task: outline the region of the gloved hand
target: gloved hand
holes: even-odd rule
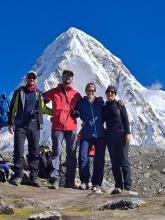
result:
[[[74,110],[72,111],[71,111],[70,115],[72,116],[70,117],[77,118],[79,117],[79,111],[75,110]]]

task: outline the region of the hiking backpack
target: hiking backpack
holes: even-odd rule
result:
[[[5,94],[3,94],[2,96],[1,94],[0,101],[0,128],[5,127],[8,125],[8,117],[9,107],[9,103],[7,99]]]
[[[48,146],[40,146],[40,151],[41,151],[40,155],[39,164],[39,172],[38,176],[41,178],[49,178],[50,173],[52,169],[52,153],[49,148]]]

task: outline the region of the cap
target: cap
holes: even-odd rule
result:
[[[30,75],[36,76],[34,77],[37,78],[37,73],[34,71],[29,71],[26,76],[27,79]]]
[[[117,93],[117,88],[115,86],[111,85],[109,85],[106,90],[105,93],[107,93],[107,92],[112,90],[113,91],[114,91],[116,95]]]
[[[70,70],[67,69],[63,70],[62,76],[63,75],[64,76],[73,77],[74,73]]]

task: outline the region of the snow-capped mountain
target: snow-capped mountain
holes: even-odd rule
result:
[[[132,144],[140,146],[156,146],[165,148],[165,92],[160,90],[156,91],[150,90],[142,86],[122,63],[120,59],[115,56],[96,40],[83,32],[75,28],[71,28],[57,38],[45,49],[43,53],[36,62],[36,64],[31,68],[38,73],[38,86],[40,90],[45,91],[56,86],[60,82],[62,70],[66,68],[74,71],[74,81],[73,85],[83,96],[85,85],[89,82],[94,82],[97,87],[97,96],[104,96],[106,87],[111,84],[116,86],[118,90],[118,98],[123,100],[128,112],[131,126],[132,138]],[[6,147],[12,147],[13,143],[12,144],[13,137],[4,129],[3,133],[0,134],[0,149],[6,149]],[[49,118],[45,116],[45,123],[43,131],[42,129],[41,143],[46,144],[50,144],[50,125]]]

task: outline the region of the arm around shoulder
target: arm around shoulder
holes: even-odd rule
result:
[[[43,99],[42,102],[42,113],[44,114],[48,114],[46,115],[52,116],[52,109],[46,106],[45,102],[44,101]]]

